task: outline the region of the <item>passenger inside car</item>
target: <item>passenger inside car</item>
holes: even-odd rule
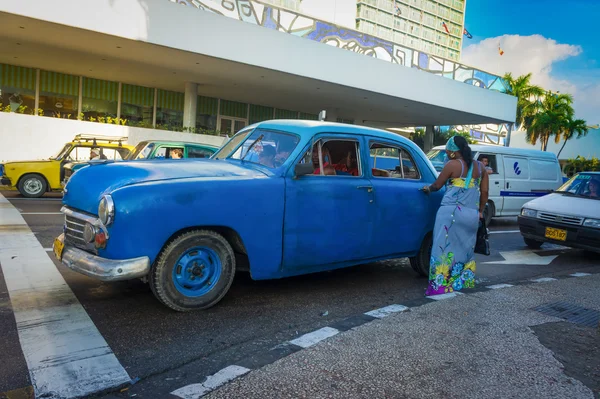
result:
[[[259,153],[258,158],[258,163],[265,166],[272,168],[275,167],[274,162],[276,154],[276,152],[275,148],[271,145],[263,145],[262,151]]]
[[[596,179],[591,179],[588,184],[589,196],[593,198],[600,198],[600,180]]]

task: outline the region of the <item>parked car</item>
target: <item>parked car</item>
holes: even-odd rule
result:
[[[147,159],[166,159],[173,158],[173,154],[176,150],[180,150],[183,158],[208,158],[217,151],[219,147],[210,145],[191,142],[171,141],[151,141],[147,140],[138,143],[133,150],[124,160]],[[73,173],[82,168],[91,164],[105,162],[107,161],[97,161],[94,160],[86,162],[73,162],[65,164],[64,169],[63,187],[67,183]]]
[[[68,162],[89,160],[93,158],[119,160],[127,157],[134,147],[124,144],[128,137],[114,137],[79,134],[70,142],[65,144],[57,154],[47,160],[23,161],[8,162],[0,165],[1,185],[10,188],[16,188],[23,196],[33,198],[42,197],[46,192],[63,189],[61,183],[64,177],[64,167]]]
[[[488,163],[489,183],[489,199],[484,216],[488,225],[493,217],[518,216],[523,205],[533,198],[543,196],[560,187],[563,183],[561,168],[556,155],[550,152],[489,145],[470,145],[476,159]],[[437,170],[441,171],[447,161],[444,146],[438,146],[428,153],[428,157]]]
[[[229,140],[211,159],[152,162],[119,162],[83,168],[71,177],[64,194],[65,231],[54,241],[54,253],[63,264],[75,271],[105,281],[141,278],[149,282],[152,292],[163,304],[177,311],[207,308],[216,304],[228,292],[236,269],[248,269],[253,279],[273,279],[334,269],[390,258],[409,257],[414,271],[428,276],[434,221],[444,190],[426,196],[419,188],[434,182],[437,174],[423,152],[411,141],[390,132],[350,125],[297,120],[263,122],[245,128]],[[386,149],[399,155],[397,162],[384,171],[370,168],[371,149]],[[398,167],[401,159],[409,160],[414,167],[412,173]],[[334,175],[326,175],[323,171],[336,166]],[[330,157],[331,165],[323,159],[324,152]]]
[[[570,247],[583,249],[600,253],[600,172],[584,172],[576,175],[561,187],[553,193],[526,203],[522,209],[518,221],[520,231],[527,246],[534,249],[539,249],[544,242],[559,244]]]

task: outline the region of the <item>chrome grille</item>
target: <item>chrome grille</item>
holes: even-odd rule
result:
[[[91,253],[97,254],[97,250],[94,245],[94,243],[88,243],[84,240],[83,235],[84,228],[86,221],[78,218],[71,215],[66,214],[65,217],[64,231],[65,237],[65,243],[76,247],[84,250]]]
[[[579,217],[562,215],[550,213],[540,212],[538,214],[538,218],[545,221],[552,222],[567,224],[572,225],[582,225],[584,218]]]

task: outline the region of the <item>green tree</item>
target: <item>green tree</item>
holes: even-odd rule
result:
[[[542,151],[546,151],[549,139],[554,136],[560,135],[567,129],[568,121],[573,118],[574,112],[572,107],[573,99],[570,94],[553,94],[549,92],[547,95],[535,102],[531,112],[525,118],[525,125],[527,126],[526,137],[526,141],[534,145],[540,141]]]
[[[567,142],[567,141],[571,139],[576,135],[576,138],[580,138],[586,136],[589,131],[585,120],[581,119],[568,119],[563,129],[562,134],[556,136],[556,142],[558,143],[562,137],[563,143],[557,155],[559,157]]]
[[[511,73],[506,73],[503,77],[503,79],[508,86],[506,93],[507,94],[517,97],[516,124],[518,130],[527,129],[529,119],[527,118],[535,113],[536,102],[545,92],[541,87],[531,84],[531,73],[514,78]]]

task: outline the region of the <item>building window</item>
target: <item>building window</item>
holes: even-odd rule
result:
[[[273,119],[274,113],[274,108],[270,107],[255,105],[250,105],[250,111],[249,124],[252,124],[264,121]]]
[[[199,130],[209,130],[213,131],[216,130],[218,109],[218,99],[209,97],[199,96],[198,95],[197,102],[196,128]]]
[[[35,69],[3,64],[0,64],[0,108],[5,111],[30,114],[34,114],[35,100],[35,86],[36,74]]]
[[[121,107],[121,119],[126,119],[128,125],[151,128],[153,125],[154,89],[146,87],[124,84],[122,84]]]
[[[156,123],[157,127],[160,126],[169,129],[183,126],[184,93],[163,90],[159,89],[157,94]]]
[[[273,119],[298,119],[298,113],[295,111],[280,109],[276,109],[275,112],[275,118]]]
[[[82,99],[82,106],[83,120],[90,121],[98,121],[107,117],[116,118],[117,114],[118,98],[118,83],[89,78],[83,78]]]
[[[43,112],[43,116],[48,116],[69,119],[77,119],[78,115],[79,81],[79,77],[55,72],[41,71],[40,76],[40,84],[39,107]]]

